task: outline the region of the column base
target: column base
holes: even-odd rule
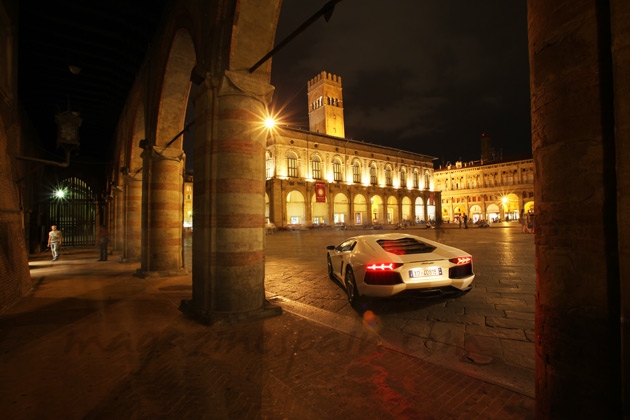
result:
[[[179,310],[188,317],[206,325],[221,324],[231,324],[251,320],[256,320],[269,318],[281,315],[282,313],[282,307],[274,305],[265,300],[261,308],[251,311],[239,313],[213,313],[205,314],[201,313],[193,307],[192,300],[183,300],[180,305]]]

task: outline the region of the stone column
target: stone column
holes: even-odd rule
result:
[[[181,149],[147,145],[142,153],[143,163],[142,226],[142,241],[141,266],[136,273],[140,277],[157,276],[170,276],[186,274],[183,265],[183,170],[184,154]]]
[[[606,419],[621,418],[619,290],[620,286],[616,218],[615,139],[613,113],[614,88],[612,82],[609,3],[583,0],[529,0],[528,8],[533,157],[536,169],[535,198],[536,207],[535,230],[537,288],[535,322],[536,390],[537,419],[595,418]]]
[[[192,300],[182,302],[182,311],[204,322],[210,323],[227,320],[261,317],[279,314],[280,308],[271,306],[266,302],[264,290],[264,214],[266,130],[262,125],[265,107],[271,99],[272,86],[256,80],[246,72],[226,71],[223,75],[206,79],[195,99],[195,156],[193,255],[193,289]]]
[[[613,68],[615,91],[615,154],[617,158],[616,170],[618,195],[617,210],[617,219],[619,235],[619,245],[620,279],[630,279],[630,218],[627,211],[630,206],[630,134],[630,80],[627,76],[630,72],[630,6],[630,2],[623,0],[611,0],[611,7]],[[623,412],[627,418],[630,414],[630,282],[622,280],[620,289],[622,334],[621,340],[622,380],[622,390]]]
[[[120,185],[116,185],[112,190],[114,196],[115,210],[115,216],[112,223],[108,227],[110,234],[113,238],[112,247],[114,251],[121,252],[124,246],[124,222],[123,213],[125,204],[124,193],[124,187]]]
[[[123,218],[122,222],[123,244],[121,262],[127,262],[140,261],[141,257],[141,236],[142,196],[142,180],[131,174],[126,174],[124,177],[124,199]]]

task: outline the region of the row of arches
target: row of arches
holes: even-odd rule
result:
[[[343,224],[355,226],[365,226],[407,223],[418,223],[436,219],[436,205],[427,198],[420,197],[412,198],[405,196],[400,199],[392,195],[384,197],[378,194],[369,196],[359,193],[350,196],[342,192],[328,195],[332,198],[324,201],[318,201],[316,193],[309,193],[295,189],[288,192],[283,200],[282,213],[280,217],[271,214],[272,204],[268,193],[265,197],[266,207],[265,212],[267,219],[281,226],[320,226],[336,224]]]
[[[483,200],[475,202],[461,201],[463,202],[454,202],[446,205],[442,204],[442,219],[445,221],[456,221],[466,213],[472,222],[476,222],[480,220],[490,221],[505,220],[518,220],[525,215],[534,213],[534,202],[533,198],[527,198],[523,195],[522,197],[516,194],[507,194],[495,200]]]

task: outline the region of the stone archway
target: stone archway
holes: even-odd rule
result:
[[[370,217],[372,221],[372,224],[381,225],[387,222],[384,205],[382,198],[378,195],[374,195],[370,200]]]
[[[333,206],[334,206],[333,213],[333,223],[338,224],[347,224],[350,210],[349,202],[347,197],[343,192],[335,194]]]
[[[159,106],[157,110],[154,128],[144,142],[142,155],[143,163],[142,189],[143,187],[142,227],[141,266],[137,273],[142,276],[155,275],[170,275],[184,273],[183,250],[183,216],[182,207],[183,199],[182,190],[185,158],[181,133],[183,129],[191,83],[190,74],[197,60],[193,41],[187,30],[179,29],[174,34],[160,86]]]
[[[304,226],[306,223],[306,204],[304,195],[299,191],[295,190],[287,193],[286,206],[286,213],[287,217],[285,223],[286,225],[293,226]]]
[[[412,217],[412,207],[411,200],[409,197],[405,196],[402,200],[401,212],[402,216],[402,220],[404,223],[408,223],[413,222]]]
[[[306,223],[307,224],[311,223],[314,225],[324,226],[323,225],[329,224],[328,206],[328,202],[317,202],[317,194],[312,194],[310,202],[311,208],[311,220]]]
[[[395,196],[390,196],[387,198],[386,219],[387,224],[395,224],[399,223],[399,206],[398,201]]]
[[[366,197],[362,194],[357,194],[354,198],[354,206],[353,225],[364,225],[368,224],[369,218],[367,202]]]

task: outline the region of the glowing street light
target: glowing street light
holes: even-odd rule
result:
[[[274,119],[270,116],[265,119],[264,124],[268,129],[271,129],[275,127],[276,123],[275,119]]]

